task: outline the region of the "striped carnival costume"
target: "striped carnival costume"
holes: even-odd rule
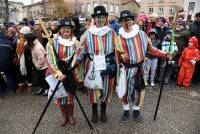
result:
[[[123,121],[127,121],[129,114],[130,107],[129,104],[131,101],[133,104],[133,115],[136,120],[137,121],[141,123],[142,119],[140,115],[140,106],[141,90],[145,88],[144,83],[144,70],[143,65],[145,56],[147,52],[153,55],[154,56],[161,57],[165,57],[168,55],[167,54],[155,48],[153,48],[150,40],[147,36],[145,32],[139,30],[139,26],[135,24],[131,25],[133,24],[132,18],[133,20],[134,18],[130,11],[126,10],[120,13],[120,22],[124,26],[120,28],[119,33],[119,45],[121,46],[116,47],[117,49],[117,54],[119,57],[120,61],[120,66],[125,66],[126,71],[127,75],[127,88],[126,93],[123,97],[122,100],[124,112],[122,119]],[[126,29],[125,29],[128,24],[128,28],[129,32],[126,32]]]
[[[66,62],[67,65],[68,63],[70,59],[69,59],[72,55],[76,49],[78,45],[78,41],[77,40],[75,36],[74,38],[73,34],[67,39],[62,37],[62,33],[61,31],[61,35],[57,37],[53,38],[52,43],[53,44],[49,44],[49,42],[46,47],[47,54],[45,55],[46,61],[48,68],[54,77],[60,79],[59,77],[62,75],[64,75],[62,71],[59,69],[57,59],[58,61],[57,57],[61,60]],[[56,105],[60,108],[63,118],[63,120],[61,124],[59,125],[63,126],[69,121],[70,124],[73,125],[75,124],[75,120],[73,116],[74,102],[74,92],[70,90],[71,91],[67,91],[67,95],[68,96],[55,99],[55,101]],[[61,20],[60,30],[61,28],[65,29],[63,30],[64,32],[68,31],[66,29],[70,29],[71,27],[71,33],[72,31],[72,27],[71,22],[69,18]],[[76,75],[74,69],[73,71],[73,75]],[[65,77],[69,77],[71,76],[67,76]],[[64,23],[67,22],[69,23]],[[61,87],[60,85],[59,88]]]
[[[115,59],[115,47],[118,43],[118,38],[116,33],[107,26],[99,26],[97,27],[98,24],[94,24],[96,25],[90,27],[84,34],[85,35],[84,40],[83,47],[83,48],[80,55],[78,56],[77,60],[83,60],[84,58],[85,66],[85,74],[87,74],[89,69],[91,65],[90,63],[94,61],[94,56],[104,55],[106,60],[107,61],[107,57],[111,57]],[[97,124],[98,120],[98,111],[97,107],[99,102],[101,105],[101,121],[103,122],[107,122],[106,107],[108,102],[109,102],[113,92],[114,83],[115,77],[111,77],[111,75],[105,73],[101,76],[103,85],[103,89],[88,89],[90,98],[90,102],[92,105],[92,122]],[[101,6],[97,6],[96,8],[95,6],[94,13],[96,13],[92,15],[93,19],[96,15],[98,21],[101,20],[102,19],[98,19],[102,17],[107,17],[108,14],[106,13],[105,8]],[[113,75],[114,76],[116,75],[116,71]],[[106,61],[107,66],[108,65],[107,62]],[[101,74],[102,74],[103,70],[102,70]],[[116,60],[113,61],[116,62]],[[96,12],[99,11],[98,13]]]

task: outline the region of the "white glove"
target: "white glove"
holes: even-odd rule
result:
[[[192,65],[196,64],[196,61],[195,60],[190,60],[191,64],[194,64]]]

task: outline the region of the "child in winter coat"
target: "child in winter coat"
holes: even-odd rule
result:
[[[154,81],[154,79],[156,71],[157,66],[158,58],[147,53],[146,58],[147,56],[146,64],[147,62],[148,69],[146,73],[147,79],[149,78],[149,71],[151,70],[150,78],[151,86],[153,87],[155,86]],[[160,42],[160,40],[158,38],[158,34],[156,30],[157,29],[151,29],[148,34],[149,38],[150,37],[153,47],[158,48],[158,46]]]
[[[188,47],[185,48],[184,51],[183,51],[178,63],[179,65],[180,67],[181,65],[179,72],[177,81],[177,85],[182,86],[184,86],[188,88],[190,86],[191,78],[192,78],[195,67],[195,63],[200,60],[200,51],[198,49],[198,39],[194,36],[189,39],[189,42]]]
[[[164,77],[165,77],[164,80],[164,84],[168,84],[170,81],[171,76],[172,76],[174,65],[174,61],[169,61],[168,60],[168,64],[167,61],[166,59],[161,59],[160,64],[159,80],[159,82],[161,82],[163,78]],[[165,53],[170,53],[170,51],[173,57],[174,59],[175,57],[176,56],[178,52],[178,47],[177,49],[176,41],[175,43],[172,39],[172,32],[173,31],[169,30],[167,32],[166,30],[166,35],[163,41],[162,40],[161,48],[162,46],[162,51],[167,52]],[[166,71],[166,76],[163,75],[165,75],[164,73],[164,69],[165,70],[167,63],[168,65],[169,63],[168,67]],[[173,50],[170,50],[171,49]]]

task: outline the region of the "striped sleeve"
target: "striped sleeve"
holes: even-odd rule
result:
[[[46,47],[46,51],[45,58],[48,68],[52,74],[56,77],[57,77],[61,74],[63,73],[58,69],[58,67],[56,61],[56,57],[54,53],[52,44],[48,43]]]

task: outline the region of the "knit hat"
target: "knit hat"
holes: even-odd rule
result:
[[[151,36],[149,35],[153,33],[157,36],[155,37],[158,38],[158,33],[156,29],[154,28],[153,28],[148,32],[148,36]]]
[[[189,42],[192,42],[197,49],[199,47],[198,40],[195,36],[191,37],[189,40]]]
[[[21,28],[20,33],[25,34],[31,33],[31,29],[27,26],[25,26]]]
[[[138,20],[143,20],[141,21],[145,22],[149,19],[148,18],[145,13],[141,12],[143,13],[139,13],[138,16]]]

